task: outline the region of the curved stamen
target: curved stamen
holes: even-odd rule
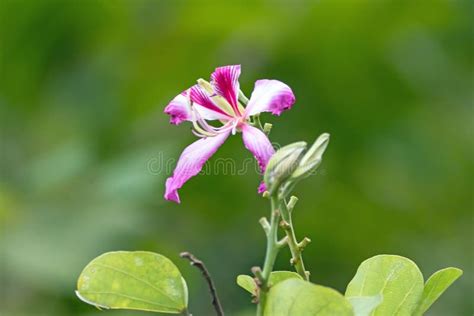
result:
[[[231,122],[226,123],[226,124],[219,128],[215,128],[214,130],[206,130],[202,128],[203,127],[198,124],[193,122],[193,127],[195,128],[191,131],[197,136],[202,137],[212,137],[225,132],[233,128],[234,124],[231,124]]]
[[[222,131],[224,129],[229,125],[232,120],[227,121],[224,125],[219,127],[215,127],[207,123],[207,121],[201,117],[198,120],[198,121],[203,128],[207,130],[218,132]]]
[[[212,137],[214,136],[209,136],[198,133],[196,130],[193,129],[191,130],[194,135],[200,138]]]
[[[202,135],[204,135],[204,137],[213,136],[217,135],[217,133],[213,131],[203,129],[195,120],[193,123],[193,125],[194,129],[192,130]]]
[[[235,125],[232,120],[227,121],[223,126],[219,127],[215,127],[207,123],[207,121],[202,117],[198,111],[193,105],[193,101],[189,98],[188,99],[191,110],[191,113],[194,118],[192,122],[193,124],[193,128],[192,133],[199,137],[212,137],[217,135],[223,132],[227,131]]]

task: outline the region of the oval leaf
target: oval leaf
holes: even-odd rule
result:
[[[430,307],[441,295],[448,287],[462,275],[462,270],[455,268],[445,268],[434,273],[427,281],[424,288],[423,292],[422,297],[418,305],[415,315],[423,315]]]
[[[76,293],[80,299],[87,303],[100,308],[141,310],[168,313],[181,313],[187,308],[187,290],[185,282],[176,266],[168,258],[155,253],[141,251],[131,252],[120,251],[106,253],[92,260],[83,270],[78,280]]]
[[[349,284],[345,293],[346,297],[359,296],[370,296],[381,295],[383,299],[382,303],[369,315],[412,315],[423,292],[423,277],[420,271],[414,262],[404,257],[393,255],[380,255],[365,260],[359,267],[356,274]]]
[[[270,273],[269,284],[270,287],[278,283],[291,278],[303,279],[300,275],[294,272],[290,271],[275,271]],[[250,276],[246,275],[239,275],[236,281],[238,285],[253,295],[256,295],[257,286],[254,279]]]
[[[296,278],[292,278],[279,283],[270,289],[265,304],[264,315],[269,316],[331,316],[336,315],[340,316],[353,315],[353,311],[351,305],[341,294],[334,290],[329,288],[317,285]]]

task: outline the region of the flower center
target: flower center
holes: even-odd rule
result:
[[[232,134],[235,135],[237,131],[240,132],[242,131],[243,124],[244,125],[248,123],[246,119],[242,117],[236,117],[232,122]]]

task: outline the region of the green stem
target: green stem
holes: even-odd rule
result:
[[[261,283],[260,288],[259,303],[257,309],[257,315],[262,316],[267,293],[269,289],[268,286],[268,282],[280,247],[278,243],[278,236],[277,236],[279,217],[280,219],[280,213],[278,209],[278,201],[275,197],[271,197],[271,206],[272,210],[271,215],[270,228],[267,233],[267,246],[265,259],[261,276]]]
[[[271,200],[272,207],[272,211],[270,224],[270,228],[269,232],[267,236],[267,247],[266,256],[263,268],[262,274],[264,282],[268,282],[269,277],[271,272],[272,272],[274,263],[279,249],[277,245],[278,240],[277,239],[278,222],[279,218],[279,212],[277,208],[278,203],[273,197]],[[262,284],[262,286],[266,286],[268,284]]]
[[[284,199],[279,201],[280,210],[283,221],[282,221],[281,225],[285,232],[287,237],[287,242],[291,252],[292,256],[291,262],[298,274],[303,277],[304,280],[309,281],[309,274],[306,270],[304,264],[302,256],[302,252],[305,245],[311,241],[307,237],[299,244],[297,241],[294,228],[292,222],[291,210],[288,209],[286,201]]]

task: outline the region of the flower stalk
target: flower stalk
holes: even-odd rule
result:
[[[271,203],[271,213],[270,224],[266,219],[262,218],[260,222],[266,234],[267,240],[267,246],[263,269],[262,271],[256,269],[252,269],[259,282],[259,288],[260,288],[258,300],[257,315],[262,316],[266,298],[266,295],[269,289],[268,282],[276,259],[279,251],[286,243],[286,239],[278,241],[278,227],[280,218],[279,203],[278,199],[273,196],[270,197]]]
[[[280,207],[282,220],[280,223],[280,227],[285,231],[288,245],[292,256],[290,263],[294,266],[296,271],[304,280],[309,281],[309,271],[306,271],[302,255],[304,248],[312,241],[306,237],[300,242],[298,242],[296,236],[292,221],[292,209],[297,201],[297,197],[291,196],[290,202],[286,203],[284,199],[280,201]]]
[[[270,222],[265,218],[261,218],[259,221],[267,237],[267,247],[263,270],[255,266],[252,270],[258,282],[259,288],[258,299],[257,316],[262,316],[264,309],[267,294],[269,290],[269,284],[268,284],[273,267],[279,251],[283,247],[287,245],[290,249],[292,256],[291,263],[299,275],[305,280],[309,281],[309,273],[305,268],[302,256],[303,248],[312,241],[306,237],[300,242],[297,241],[292,222],[291,212],[298,199],[292,195],[288,204],[284,199],[280,199],[277,194],[270,195],[271,205],[271,217]],[[282,228],[287,235],[278,241],[278,227]]]
[[[298,199],[293,195],[287,203],[287,198],[298,181],[308,176],[316,170],[321,163],[322,155],[327,146],[329,139],[329,134],[322,134],[307,152],[305,142],[296,142],[280,148],[270,159],[266,167],[264,179],[267,190],[263,196],[271,199],[271,218],[270,222],[265,218],[260,219],[260,223],[267,237],[267,247],[263,270],[256,268],[252,269],[259,289],[257,296],[257,316],[263,316],[267,294],[269,290],[269,280],[279,249],[288,244],[292,256],[290,263],[304,280],[309,281],[310,272],[305,269],[302,253],[304,249],[311,241],[307,236],[299,243],[297,239],[292,220],[292,211]],[[283,229],[286,235],[283,239],[278,240],[278,227]]]
[[[329,134],[325,133],[319,136],[308,150],[306,142],[301,141],[284,146],[276,152],[268,137],[273,125],[268,123],[262,124],[260,114],[266,112],[278,115],[292,107],[295,102],[295,97],[290,87],[281,81],[270,79],[257,80],[249,99],[240,88],[239,79],[241,69],[240,65],[230,65],[216,68],[210,77],[210,82],[199,78],[196,84],[176,96],[166,107],[164,112],[170,116],[170,123],[177,125],[185,121],[190,121],[193,127],[192,133],[201,138],[185,148],[178,161],[172,176],[166,180],[165,199],[180,203],[178,191],[189,179],[201,171],[205,163],[232,134],[242,133],[244,145],[254,156],[258,162],[259,168],[263,175],[263,181],[258,188],[258,193],[271,200],[271,209],[270,222],[264,217],[259,221],[265,233],[267,242],[263,268],[253,266],[252,270],[257,287],[254,297],[258,304],[257,315],[263,316],[265,303],[271,285],[269,281],[279,250],[287,245],[290,249],[292,257],[291,262],[298,274],[305,280],[309,281],[309,272],[306,271],[302,256],[303,249],[310,243],[310,239],[305,237],[300,243],[297,239],[292,220],[292,211],[297,201],[297,197],[291,197],[287,204],[287,198],[299,181],[313,174],[321,163],[323,154],[329,142]],[[214,304],[218,315],[223,314],[212,284],[209,282]],[[194,264],[199,267],[201,262],[191,256],[186,256]],[[279,240],[278,233],[279,227],[285,232],[285,236]],[[209,123],[211,121],[220,121],[220,126]],[[206,269],[202,265],[203,275],[207,275]]]

